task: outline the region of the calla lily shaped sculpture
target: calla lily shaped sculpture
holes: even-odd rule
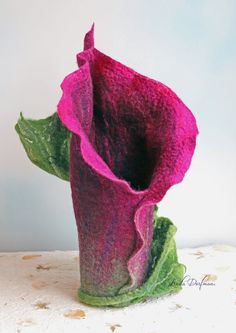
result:
[[[16,129],[31,161],[44,170],[70,182],[75,216],[78,230],[80,257],[80,288],[78,292],[79,298],[82,302],[96,306],[109,306],[122,307],[145,299],[179,291],[186,267],[178,262],[174,237],[176,228],[169,219],[157,216],[157,205],[171,186],[181,182],[190,164],[195,147],[198,131],[194,116],[181,100],[164,84],[139,74],[133,70],[102,53],[94,47],[94,25],[84,38],[84,50],[76,56],[80,68],[68,75],[61,84],[63,94],[58,105],[58,112],[43,120],[35,120],[25,119],[22,114],[16,125]]]

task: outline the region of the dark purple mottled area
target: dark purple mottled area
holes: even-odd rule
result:
[[[70,147],[70,179],[74,209],[79,235],[81,287],[83,291],[93,295],[108,296],[134,289],[142,284],[145,278],[152,239],[153,207],[160,201],[171,186],[182,181],[185,173],[189,167],[195,147],[198,132],[195,119],[192,113],[170,89],[161,83],[141,75],[97,50],[94,46],[93,26],[84,39],[84,51],[77,55],[79,69],[67,76],[62,83],[63,94],[58,106],[58,114],[63,124],[73,133]]]

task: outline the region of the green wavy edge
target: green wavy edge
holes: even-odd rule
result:
[[[173,223],[168,218],[162,217],[157,217],[157,209],[155,209],[154,216],[154,226],[153,239],[149,262],[149,267],[145,281],[141,287],[135,289],[135,290],[113,296],[103,297],[90,295],[78,288],[78,297],[80,302],[97,307],[124,307],[136,303],[141,302],[149,298],[159,297],[165,295],[175,293],[182,289],[181,285],[186,268],[183,264],[179,263],[177,258],[176,245],[175,241],[173,237],[177,230]]]
[[[31,162],[43,170],[64,180],[69,181],[69,151],[71,134],[62,124],[56,112],[47,118],[37,120],[24,118],[23,114],[20,112],[20,117],[15,127],[15,129],[19,136],[27,155]]]

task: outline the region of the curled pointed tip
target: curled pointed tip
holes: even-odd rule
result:
[[[84,40],[84,50],[88,49],[92,47],[94,47],[94,23],[93,23],[90,30],[86,33]]]

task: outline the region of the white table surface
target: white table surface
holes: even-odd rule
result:
[[[78,251],[29,252],[0,253],[0,333],[29,333],[44,332],[57,333],[66,332],[71,333],[78,332],[107,333],[111,332],[120,333],[128,332],[141,333],[171,333],[175,332],[186,333],[205,332],[236,333],[236,248],[225,245],[213,245],[207,247],[179,249],[178,252],[180,261],[188,267],[185,276],[188,276],[200,283],[206,274],[205,282],[209,284],[200,286],[185,279],[185,285],[180,293],[146,302],[121,309],[101,308],[94,308],[78,302],[76,293],[79,286]]]

